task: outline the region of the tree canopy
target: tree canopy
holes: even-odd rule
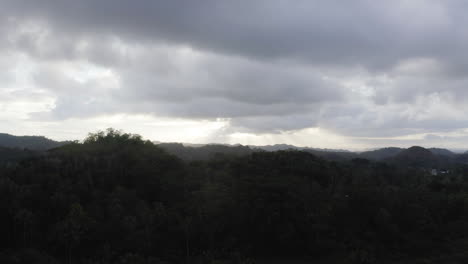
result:
[[[21,160],[16,166],[0,165],[0,207],[2,211],[0,221],[0,263],[224,263],[250,263],[259,259],[273,258],[334,261],[341,263],[398,263],[405,260],[429,259],[442,262],[465,260],[468,235],[468,167],[461,165],[451,168],[448,174],[434,176],[426,168],[371,161],[360,158],[340,162],[328,161],[304,151],[254,152],[239,156],[224,155],[202,160],[184,161],[136,135],[110,129],[91,134],[82,142],[75,142],[49,151],[44,155],[30,156]]]

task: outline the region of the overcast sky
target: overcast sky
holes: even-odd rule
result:
[[[468,15],[468,1],[402,0],[383,1],[361,0],[294,0],[185,0],[0,0],[0,131],[17,135],[44,135],[54,139],[83,139],[87,133],[111,127],[138,134],[150,140],[201,143],[211,142],[253,144],[257,145],[283,143],[314,147],[359,149],[376,147],[421,145],[427,147],[468,148]]]

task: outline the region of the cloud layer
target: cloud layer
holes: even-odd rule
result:
[[[0,105],[4,113],[0,117],[9,126],[25,127],[28,122],[39,124],[63,124],[72,120],[91,120],[105,116],[145,116],[150,119],[167,119],[200,122],[224,123],[212,140],[230,142],[240,134],[250,138],[269,135],[283,142],[286,137],[320,128],[322,137],[341,137],[339,144],[355,147],[370,147],[388,143],[405,144],[404,138],[420,137],[425,145],[460,145],[466,137],[468,86],[468,55],[464,51],[468,44],[467,19],[465,15],[468,5],[462,1],[400,0],[383,3],[366,0],[350,1],[291,1],[277,0],[237,1],[182,1],[68,0],[54,1],[0,0],[0,65],[4,70],[0,74]],[[301,146],[318,143],[301,136]],[[95,130],[90,124],[87,130]]]

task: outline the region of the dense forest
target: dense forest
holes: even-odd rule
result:
[[[193,158],[193,153],[183,159],[139,136],[110,129],[91,134],[82,142],[73,142],[42,152],[2,148],[0,163],[0,263],[81,263],[85,264],[126,263],[144,264],[167,263],[266,263],[270,260],[283,260],[287,263],[365,263],[468,263],[468,166],[463,162],[446,162],[432,151],[416,147],[399,151],[391,159],[373,160],[358,156],[338,161],[321,157],[307,151],[293,150],[269,151],[250,151],[240,147],[228,153],[208,154],[199,159]],[[181,146],[171,146],[174,151],[185,152]]]

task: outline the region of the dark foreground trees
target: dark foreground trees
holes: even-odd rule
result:
[[[184,162],[136,135],[109,130],[91,135],[82,143],[73,143],[23,161],[15,166],[2,166],[0,180],[0,263],[212,263],[216,260],[224,260],[228,263],[246,263],[250,260],[266,258],[299,259],[332,259],[341,263],[382,263],[422,257],[430,259],[440,255],[451,256],[451,261],[465,261],[465,241],[468,237],[468,186],[464,167],[460,167],[445,177],[434,177],[423,169],[375,163],[360,159],[345,163],[328,162],[308,153],[296,151],[259,152],[240,157],[216,156],[208,161]]]

